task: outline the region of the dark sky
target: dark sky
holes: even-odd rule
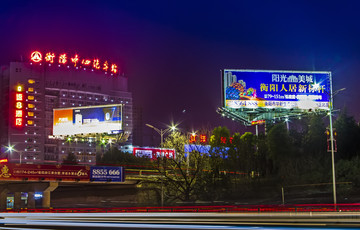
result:
[[[184,125],[197,129],[203,126],[231,125],[235,127],[239,125],[223,119],[215,111],[221,104],[221,92],[220,69],[229,68],[279,70],[333,71],[333,89],[347,88],[335,98],[335,107],[340,108],[347,106],[349,113],[359,120],[360,78],[360,2],[356,1],[317,1],[183,1],[135,1],[79,1],[1,1],[0,10],[0,64],[7,64],[13,60],[18,60],[20,56],[27,57],[33,49],[75,52],[108,58],[118,63],[129,79],[129,86],[134,98],[134,104],[143,107],[144,122],[163,128],[173,120],[177,122],[182,120]]]

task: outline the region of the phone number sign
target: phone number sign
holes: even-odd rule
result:
[[[123,182],[125,181],[124,168],[122,167],[118,167],[98,166],[92,166],[90,170],[90,180],[93,181],[100,181],[105,182],[103,181],[116,182]]]

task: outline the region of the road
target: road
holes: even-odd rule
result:
[[[262,229],[266,230],[283,229],[313,229],[322,229],[329,228],[333,229],[356,228],[360,229],[360,213],[343,213],[345,212],[317,213],[306,212],[304,213],[0,213],[0,229],[6,229],[10,230],[21,229],[165,229]]]

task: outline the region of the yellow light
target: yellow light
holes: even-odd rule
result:
[[[20,92],[22,92],[23,89],[21,85],[18,85],[17,87],[17,91]]]
[[[30,95],[28,95],[28,100],[34,100],[34,96]]]
[[[28,120],[27,123],[29,125],[33,125],[34,123],[34,121],[32,120]]]
[[[31,79],[29,79],[28,82],[30,84],[34,84],[35,82],[35,80]]]
[[[28,108],[32,108],[31,109],[35,107],[35,105],[33,104],[28,104]]]
[[[28,116],[34,116],[34,112],[28,112]]]
[[[34,92],[34,88],[30,87],[29,89],[28,87],[28,92]]]

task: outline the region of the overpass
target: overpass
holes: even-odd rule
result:
[[[22,208],[32,209],[37,207],[44,208],[51,208],[51,193],[55,191],[58,187],[74,186],[95,185],[119,185],[119,187],[129,188],[130,187],[135,189],[139,181],[157,177],[155,170],[130,170],[130,175],[125,179],[125,170],[123,167],[105,166],[89,166],[67,165],[50,165],[28,164],[0,163],[0,210],[10,209],[14,209],[18,210]]]

